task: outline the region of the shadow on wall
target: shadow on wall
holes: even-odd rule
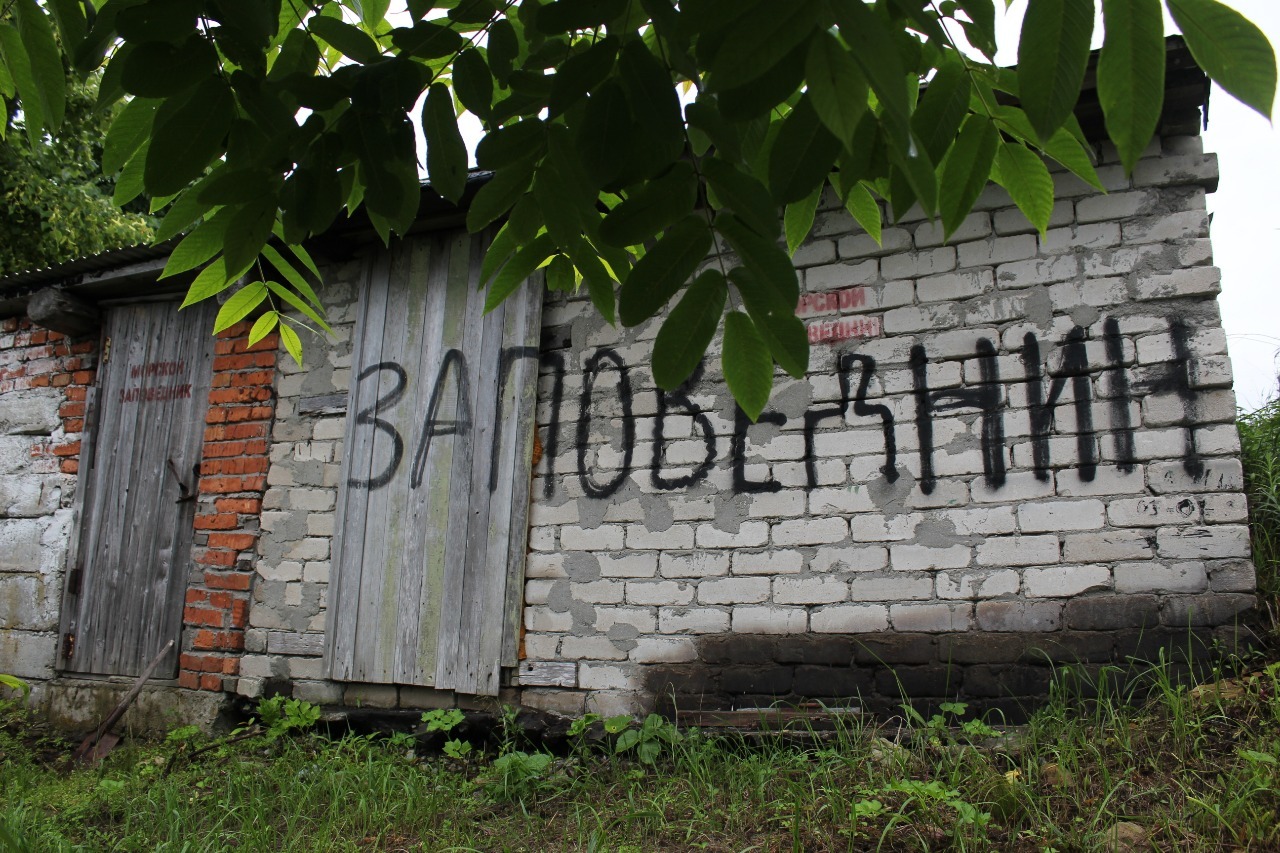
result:
[[[1055,673],[1074,666],[1085,698],[1097,689],[1103,667],[1120,667],[1106,682],[1115,690],[1155,688],[1141,682],[1144,663],[1166,662],[1169,679],[1180,682],[1204,678],[1250,654],[1259,644],[1255,632],[1241,624],[1216,627],[1103,628],[1042,633],[881,633],[850,635],[713,635],[698,639],[696,662],[650,665],[645,676],[646,691],[655,699],[656,710],[669,717],[684,713],[768,708],[773,706],[854,707],[882,718],[900,715],[905,696],[924,715],[935,713],[939,703],[964,699],[975,713],[995,712],[1011,723],[1022,722],[1047,699]]]

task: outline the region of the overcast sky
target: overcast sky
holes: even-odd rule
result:
[[[1265,119],[1215,86],[1211,96],[1208,129],[1203,133],[1205,151],[1218,153],[1221,178],[1218,191],[1208,196],[1215,261],[1224,274],[1219,301],[1233,364],[1238,405],[1250,411],[1277,395],[1277,352],[1280,348],[1280,279],[1275,258],[1280,251],[1280,133]],[[1275,0],[1225,0],[1261,28],[1274,45],[1280,45],[1280,3]],[[1000,23],[1000,65],[1016,62],[1016,36],[1027,0],[1018,0]],[[1101,45],[1101,27],[1095,34],[1095,46]],[[1177,32],[1169,23],[1168,32]]]
[[[1223,289],[1219,300],[1233,364],[1238,404],[1249,411],[1277,394],[1277,352],[1280,348],[1280,277],[1277,273],[1277,255],[1280,250],[1280,132],[1256,113],[1215,87],[1211,97],[1209,127],[1204,134],[1205,150],[1218,153],[1221,178],[1218,191],[1207,198],[1213,217],[1211,232],[1217,265],[1223,270]],[[1274,0],[1234,0],[1231,4],[1262,28],[1274,46],[1280,43],[1280,4]]]

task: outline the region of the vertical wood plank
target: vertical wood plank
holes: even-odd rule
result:
[[[368,477],[372,456],[373,435],[355,427],[357,416],[377,399],[377,390],[361,378],[361,367],[378,361],[386,309],[386,290],[382,285],[380,258],[369,261],[364,272],[364,286],[360,298],[353,345],[353,371],[348,391],[348,401],[344,432],[344,454],[335,524],[334,552],[336,565],[348,562],[358,565],[358,555],[362,546],[367,503],[363,481]],[[350,678],[354,651],[358,607],[359,573],[338,573],[329,589],[326,653],[334,678]],[[349,555],[355,550],[355,560]]]
[[[168,465],[170,458],[188,486],[196,486],[191,467],[198,461],[210,380],[213,345],[207,329],[212,320],[211,305],[179,312],[175,303],[150,303],[110,308],[105,329],[112,342],[111,357],[100,366],[94,405],[94,433],[88,437],[81,488],[85,490],[77,563],[84,569],[80,596],[67,604],[75,611],[67,627],[77,637],[75,654],[64,666],[65,671],[136,675],[170,639],[178,638],[192,538],[192,504],[176,502],[180,491]],[[176,672],[177,649],[161,662],[162,672]]]
[[[455,689],[456,659],[458,654],[465,596],[465,571],[470,550],[484,548],[487,543],[472,541],[470,527],[470,503],[471,463],[479,413],[476,406],[478,356],[485,344],[485,321],[480,300],[469,297],[465,303],[463,321],[455,328],[446,330],[447,342],[462,352],[467,361],[462,372],[466,377],[465,397],[470,414],[471,427],[455,436],[448,497],[449,509],[446,531],[444,569],[441,597],[441,617],[437,637],[437,667],[435,681],[437,687]],[[475,255],[471,239],[463,234],[454,242],[450,263],[450,289],[460,289],[470,293],[468,285]]]
[[[514,445],[514,460],[511,478],[512,492],[506,513],[508,534],[503,601],[504,620],[500,653],[500,666],[513,667],[518,665],[519,644],[523,602],[529,514],[532,485],[532,462],[536,424],[536,410],[541,330],[541,316],[544,286],[541,276],[537,276],[525,284],[521,295],[525,316],[520,343],[532,356],[518,360],[519,373],[513,382],[512,394],[516,397],[516,406],[513,412]]]
[[[361,565],[369,568],[361,573],[356,619],[358,637],[352,675],[357,681],[386,682],[385,662],[390,656],[395,624],[387,625],[386,607],[387,573],[398,570],[398,565],[388,559],[394,555],[387,540],[398,520],[391,515],[397,510],[393,498],[396,476],[402,469],[406,442],[402,435],[366,424],[364,430],[373,434],[373,446],[366,493],[368,520],[360,557]],[[373,416],[397,426],[408,379],[400,363],[408,333],[405,322],[409,298],[404,288],[395,286],[397,275],[402,275],[403,252],[391,252],[382,286],[387,290],[385,319],[378,363],[385,368],[369,377],[368,384],[379,391],[374,402],[379,402]]]
[[[367,516],[367,486],[360,485],[369,477],[373,450],[372,429],[357,427],[357,416],[378,399],[377,388],[361,378],[363,371],[380,360],[383,330],[386,324],[388,257],[380,255],[368,265],[357,319],[344,439],[344,455],[339,492],[339,510],[335,518],[338,539],[335,543],[337,562],[336,582],[331,587],[328,602],[329,611],[327,652],[331,677],[341,680],[352,680],[354,663],[364,532]]]
[[[408,509],[404,522],[408,537],[401,558],[403,562],[397,598],[395,658],[393,680],[398,683],[428,686],[434,681],[434,657],[429,669],[419,663],[420,646],[419,639],[425,612],[430,617],[424,593],[428,588],[425,571],[427,543],[433,532],[428,523],[430,494],[418,485],[426,480],[419,471],[422,436],[433,391],[433,384],[442,355],[442,336],[445,308],[448,295],[446,269],[441,265],[442,244],[438,238],[418,240],[413,244],[414,258],[406,285],[422,308],[422,317],[412,326],[418,338],[405,359],[415,391],[404,425],[408,441],[403,482],[407,488]]]
[[[500,664],[515,653],[509,625],[518,620],[519,596],[512,598],[512,571],[522,572],[529,483],[533,396],[536,392],[537,358],[503,358],[504,351],[537,346],[542,289],[530,286],[486,316],[483,312],[484,293],[476,290],[480,262],[489,238],[459,231],[407,240],[374,263],[387,272],[372,275],[360,315],[348,416],[343,489],[339,503],[340,540],[335,546],[337,576],[330,604],[330,672],[339,680],[428,685],[486,695],[497,694]],[[404,370],[405,388],[395,404],[377,413],[403,440],[402,461],[388,482],[370,490],[352,486],[384,468],[389,429],[375,429],[366,416],[392,385],[359,379],[375,365],[393,361]]]

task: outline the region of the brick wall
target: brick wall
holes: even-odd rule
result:
[[[1216,163],[1192,136],[1154,142],[1130,181],[1107,148],[1098,172],[1107,196],[1056,170],[1057,200],[1049,233],[1038,236],[1002,191],[991,187],[946,245],[936,226],[911,213],[886,228],[879,246],[828,197],[811,238],[795,255],[804,294],[799,307],[812,341],[811,370],[801,382],[778,373],[771,405],[755,426],[736,416],[713,349],[702,377],[679,393],[659,395],[647,367],[657,323],[628,330],[606,326],[583,298],[549,297],[543,315],[543,366],[538,393],[538,440],[525,596],[521,702],[559,711],[638,712],[673,694],[680,707],[748,707],[809,698],[894,708],[903,689],[926,700],[963,695],[980,704],[1012,709],[1043,694],[1051,665],[1073,660],[1094,668],[1129,656],[1235,640],[1234,618],[1252,604],[1253,572],[1248,555],[1230,368],[1220,325],[1204,195],[1216,182]],[[314,701],[385,707],[451,703],[456,697],[419,688],[334,683],[324,679],[323,652],[353,324],[363,261],[326,269],[326,295],[336,336],[308,341],[306,370],[282,361],[246,646],[236,690],[248,696],[283,687]]]
[[[246,320],[218,334],[203,444],[192,561],[195,567],[185,597],[183,643],[178,681],[182,687],[216,691],[234,688],[245,643],[263,496],[266,489],[270,430],[274,413],[278,336],[273,333],[251,347],[247,344],[250,325]]]
[[[285,357],[280,360],[275,418],[271,434],[267,489],[263,496],[262,529],[254,570],[255,578],[244,657],[236,690],[250,697],[287,685],[292,695],[312,701],[334,703],[343,701],[344,687],[325,680],[323,664],[330,563],[345,422],[345,397],[350,377],[350,351],[357,298],[356,284],[365,268],[361,261],[326,268],[321,293],[334,334],[326,337],[304,334],[304,368]]]
[[[87,387],[95,378],[97,340],[75,339],[32,326],[29,321],[10,318],[0,321],[0,663],[0,670],[26,678],[41,679],[52,676],[57,647],[57,635],[65,564],[74,533],[71,506],[76,484]]]
[[[1130,181],[1108,149],[1098,173],[1107,195],[1058,170],[1052,227],[1040,237],[999,189],[991,186],[946,245],[938,226],[910,212],[876,243],[829,197],[821,208],[813,236],[795,255],[804,293],[799,308],[812,340],[809,376],[797,382],[778,372],[770,405],[754,426],[736,414],[719,370],[717,341],[700,380],[672,395],[657,392],[646,363],[659,322],[629,330],[607,327],[581,298],[548,304],[538,423],[546,457],[536,472],[525,602],[526,658],[519,671],[525,702],[559,710],[640,711],[670,696],[680,708],[758,707],[779,700],[860,701],[865,707],[893,708],[905,693],[928,700],[955,696],[1011,709],[1044,693],[1051,664],[1071,659],[1093,666],[1164,646],[1207,650],[1254,601],[1230,369],[1215,299],[1220,277],[1212,262],[1204,195],[1216,183],[1216,160],[1202,154],[1198,136],[1153,142]]]

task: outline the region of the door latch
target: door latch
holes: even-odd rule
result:
[[[179,488],[180,496],[176,499],[175,503],[181,503],[194,500],[198,493],[184,483],[173,460],[171,458],[167,460],[167,468],[175,480]],[[193,475],[198,476],[199,469],[199,465],[193,465]]]

